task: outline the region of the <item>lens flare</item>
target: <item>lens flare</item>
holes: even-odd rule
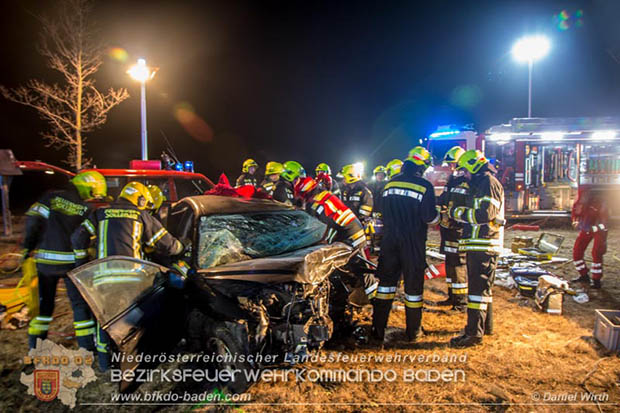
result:
[[[129,56],[128,52],[124,49],[119,47],[115,47],[108,49],[107,53],[108,57],[119,62],[124,63],[128,60]]]
[[[563,10],[559,13],[553,16],[553,22],[557,29],[561,31],[566,31],[574,27],[578,28],[583,26],[583,17],[584,15],[583,10],[580,9],[571,14],[568,10]]]
[[[450,98],[450,102],[455,106],[461,107],[465,109],[471,109],[477,106],[481,102],[482,98],[482,90],[476,85],[461,85],[454,88],[452,92]]]
[[[202,142],[212,142],[214,134],[212,128],[201,118],[196,114],[192,106],[186,102],[176,104],[173,110],[173,114],[176,119],[190,136],[196,140]]]

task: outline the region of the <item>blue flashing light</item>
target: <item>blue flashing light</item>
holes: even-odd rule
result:
[[[440,131],[432,133],[428,136],[431,138],[435,138],[439,137],[455,135],[461,133],[461,131],[459,130],[447,130],[445,131]]]
[[[174,170],[179,171],[183,171],[183,164],[180,162],[176,162],[174,166]]]
[[[184,170],[187,172],[194,172],[194,165],[193,161],[185,161],[184,166]]]

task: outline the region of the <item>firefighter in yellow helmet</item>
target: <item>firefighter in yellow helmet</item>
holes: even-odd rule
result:
[[[91,212],[71,236],[71,240],[76,259],[76,265],[80,265],[86,262],[88,258],[86,252],[93,238],[97,252],[97,258],[103,258],[113,255],[119,255],[143,259],[144,247],[152,248],[157,255],[162,257],[178,255],[183,252],[184,248],[183,244],[170,234],[157,219],[152,216],[148,211],[154,207],[155,203],[148,188],[141,183],[133,181],[128,183],[122,190],[116,202]],[[98,327],[96,345],[99,356],[100,368],[105,371],[110,366],[109,337],[102,329]],[[118,276],[100,279],[99,285],[104,286],[108,283],[119,283]]]
[[[49,191],[26,212],[26,229],[23,244],[23,257],[29,256],[33,250],[39,279],[38,283],[40,312],[30,323],[28,331],[30,348],[35,348],[37,339],[45,339],[53,316],[58,280],[63,279],[73,311],[75,333],[79,346],[88,350],[94,350],[94,338],[95,324],[88,306],[71,280],[65,275],[74,267],[76,259],[71,243],[71,234],[92,210],[92,206],[86,201],[103,199],[107,194],[107,185],[104,177],[98,171],[86,171],[77,174],[65,189]]]
[[[151,184],[147,186],[153,202],[151,210],[152,210],[153,214],[157,216],[162,205],[167,199],[159,187]]]
[[[448,216],[447,211],[452,208],[466,205],[469,191],[469,182],[463,175],[462,169],[457,169],[459,157],[466,151],[459,146],[455,146],[446,152],[443,159],[443,164],[449,167],[451,172],[443,191],[437,202],[439,208],[442,212],[440,220],[440,233],[441,237],[440,252],[445,255],[446,281],[448,289],[448,298],[437,304],[451,306],[453,310],[460,312],[466,311],[467,297],[467,277],[466,256],[465,252],[459,252],[459,241],[462,237],[463,229],[463,224],[456,221]]]
[[[402,167],[403,163],[404,162],[399,159],[393,159],[386,165],[386,169],[387,179],[389,180],[396,175],[399,174]]]
[[[385,166],[381,165],[375,167],[373,171],[373,180],[368,186],[373,196],[373,200],[376,202],[380,196],[381,192],[387,181],[387,170]],[[373,211],[378,210],[376,207]]]
[[[281,179],[281,175],[284,170],[283,166],[280,162],[271,161],[266,164],[265,174],[265,178],[262,182],[260,187],[268,194],[271,196],[273,196],[277,182]]]
[[[404,279],[406,327],[406,344],[414,342],[422,335],[422,314],[427,231],[428,225],[438,222],[439,218],[435,203],[434,189],[431,183],[422,177],[425,171],[430,165],[430,154],[425,150],[417,150],[404,162],[400,173],[394,176],[384,187],[382,197],[383,236],[378,264],[377,275],[380,281],[376,298],[373,303],[373,315],[371,339],[371,345],[382,346],[389,315],[401,275]]]
[[[493,321],[492,312],[492,288],[494,281],[497,258],[502,248],[501,232],[505,222],[503,213],[504,205],[504,191],[502,185],[494,176],[495,169],[481,152],[476,150],[468,150],[458,158],[458,167],[464,170],[465,177],[469,179],[469,195],[467,205],[450,208],[447,213],[452,219],[463,224],[463,233],[459,243],[459,252],[466,252],[468,283],[467,325],[463,334],[452,339],[449,344],[454,347],[467,347],[481,344],[484,335],[492,332]]]
[[[344,179],[344,187],[342,191],[342,201],[364,224],[371,217],[373,206],[373,197],[370,190],[362,180],[363,172],[363,164],[350,164],[343,167],[341,172]]]
[[[236,187],[251,185],[258,188],[258,180],[257,173],[259,165],[256,161],[250,158],[244,161],[242,165],[242,174],[237,178],[236,183]]]
[[[273,199],[291,205],[294,203],[294,187],[295,181],[299,178],[305,178],[306,174],[305,170],[299,162],[293,161],[287,161],[282,166],[282,171],[280,175],[281,179],[277,181],[273,194]]]

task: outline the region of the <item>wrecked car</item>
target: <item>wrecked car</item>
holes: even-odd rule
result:
[[[162,265],[129,257],[114,256],[92,261],[72,271],[69,275],[85,298],[102,327],[110,336],[121,354],[169,352],[183,342],[185,351],[195,353],[233,355],[271,355],[272,365],[297,358],[320,348],[332,335],[334,327],[330,312],[331,308],[342,308],[342,302],[335,304],[334,300],[347,300],[346,295],[333,294],[338,289],[329,275],[338,271],[337,282],[339,286],[356,254],[348,245],[337,243],[328,245],[321,242],[327,229],[324,224],[304,212],[270,200],[237,198],[211,195],[184,198],[172,206],[167,221],[168,230],[188,247],[183,264]],[[216,364],[216,368],[241,369],[260,368],[266,366],[265,359],[254,357],[242,357]],[[240,391],[249,385],[244,378],[238,376],[238,381],[228,386]],[[135,369],[139,363],[122,360],[119,367],[124,370]],[[131,383],[122,382],[121,391],[130,388]]]

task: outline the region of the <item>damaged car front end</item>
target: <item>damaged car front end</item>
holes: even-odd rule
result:
[[[239,369],[260,368],[270,364],[278,365],[317,350],[332,336],[334,328],[330,315],[330,274],[347,265],[355,253],[349,246],[339,243],[328,245],[320,243],[325,232],[325,225],[304,212],[270,200],[246,199],[208,195],[186,198],[172,206],[167,223],[168,230],[190,248],[183,260],[167,266],[127,257],[110,257],[92,262],[74,270],[69,275],[85,298],[103,329],[107,331],[121,354],[130,354],[163,352],[178,348],[178,343],[184,343],[182,351],[207,354],[268,355],[272,357],[237,357],[224,360],[216,368]],[[250,384],[242,377],[227,386],[235,390],[242,390]],[[136,369],[137,363],[121,363],[121,369]],[[123,383],[121,389],[129,389],[131,383]]]

